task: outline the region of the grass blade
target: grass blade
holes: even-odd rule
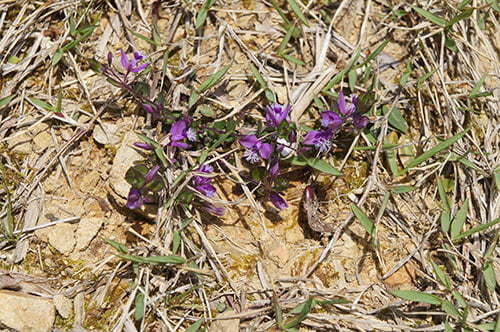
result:
[[[300,324],[307,316],[311,310],[314,304],[313,303],[313,299],[311,296],[308,300],[298,306],[296,311],[294,312],[298,312],[296,317],[295,317],[284,324],[284,328],[286,329],[290,329]]]
[[[428,11],[418,7],[412,5],[411,7],[420,15],[427,19],[429,21],[438,25],[442,27],[446,27],[448,23],[446,20]]]
[[[499,223],[500,223],[500,218],[498,218],[492,221],[475,227],[467,231],[462,233],[454,238],[452,242],[456,242],[469,236],[482,231],[486,229]]]
[[[469,202],[468,197],[460,208],[451,224],[450,235],[452,240],[455,240],[459,235],[462,231],[464,224],[466,220],[469,206]]]
[[[360,221],[362,225],[370,236],[373,236],[375,229],[374,223],[373,222],[357,205],[353,204],[351,206],[351,210]]]
[[[461,132],[454,136],[438,144],[429,150],[423,153],[409,162],[407,166],[402,170],[400,176],[406,172],[410,169],[415,167],[419,165],[425,161],[431,158],[438,153],[447,148],[451,146],[464,136],[468,130],[464,130],[466,131]]]
[[[297,0],[287,0],[288,3],[294,12],[297,16],[304,24],[308,26],[309,24],[306,18],[302,12],[299,5],[296,1]]]
[[[426,303],[430,304],[439,305],[443,302],[440,298],[434,295],[418,291],[410,290],[395,290],[391,292],[391,293],[396,296],[409,301]]]
[[[10,95],[12,96],[8,96],[0,99],[0,109],[8,105],[14,97],[14,95]]]
[[[306,161],[307,165],[311,167],[324,173],[336,176],[341,176],[342,174],[341,172],[322,159],[312,158],[308,158]]]
[[[202,319],[200,319],[188,327],[185,331],[186,332],[196,332],[200,330],[201,325],[202,325],[204,320]]]
[[[210,8],[215,2],[215,0],[206,0],[203,5],[199,12],[197,14],[195,22],[195,28],[198,29],[203,25],[206,19]]]
[[[446,272],[437,264],[433,261],[432,260],[430,261],[434,271],[434,273],[439,282],[448,289],[452,289],[453,284],[450,278]]]

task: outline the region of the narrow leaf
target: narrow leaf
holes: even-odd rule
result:
[[[428,11],[421,8],[415,6],[411,6],[417,13],[425,18],[429,21],[438,25],[442,27],[446,27],[448,22],[444,19]]]
[[[296,1],[297,0],[287,0],[288,3],[294,12],[297,16],[305,25],[309,25],[309,24],[306,18],[302,12],[300,8],[300,7]]]
[[[434,271],[434,273],[439,282],[448,289],[452,289],[453,284],[450,278],[444,270],[437,264],[433,261],[432,260],[430,261]]]
[[[0,109],[8,105],[15,96],[13,95],[9,96],[8,96],[0,99]]]
[[[311,167],[324,173],[336,176],[341,176],[342,174],[341,172],[322,159],[314,158],[308,158],[307,160],[307,164]]]
[[[217,72],[213,74],[200,85],[196,90],[198,93],[202,93],[217,84],[221,78],[225,75],[231,66],[230,65],[226,65],[218,71]]]
[[[492,221],[475,227],[467,231],[462,233],[452,240],[455,242],[474,234],[482,231],[486,229],[499,223],[500,223],[500,218],[498,218]]]
[[[469,202],[468,198],[467,198],[455,216],[454,219],[451,224],[450,235],[452,240],[455,240],[462,231],[462,229],[466,220],[467,215],[469,206]]]
[[[406,172],[410,169],[415,167],[419,165],[425,161],[431,158],[438,153],[447,148],[451,146],[464,136],[468,130],[464,130],[466,131],[461,132],[450,138],[438,144],[429,150],[423,153],[419,156],[411,160],[407,165],[402,171],[402,174]]]
[[[135,308],[134,317],[136,321],[137,321],[141,320],[144,316],[145,311],[144,300],[144,294],[140,292],[136,295],[136,297],[134,302],[135,304]]]
[[[188,327],[185,331],[186,332],[196,332],[200,330],[201,325],[202,325],[204,320],[202,319],[200,319]]]
[[[374,223],[373,222],[357,205],[353,204],[351,206],[351,210],[360,221],[362,225],[370,236],[373,236],[375,229]]]
[[[311,297],[301,305],[301,310],[297,315],[296,317],[288,321],[288,322],[284,324],[284,329],[289,329],[294,327],[300,324],[307,316],[311,310],[313,306],[313,298]]]
[[[442,300],[438,297],[434,295],[418,291],[410,290],[393,290],[392,294],[403,299],[416,302],[421,302],[430,304],[439,305],[442,303]]]

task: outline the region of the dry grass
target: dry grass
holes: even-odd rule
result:
[[[300,330],[487,330],[500,329],[498,225],[459,239],[459,233],[498,220],[500,212],[499,87],[500,77],[498,15],[485,1],[469,1],[472,15],[446,28],[409,6],[413,5],[449,20],[461,11],[457,1],[296,1],[307,25],[286,1],[214,1],[202,26],[195,28],[202,1],[0,1],[0,138],[1,168],[0,287],[48,297],[62,294],[73,302],[74,310],[68,318],[57,317],[55,328],[83,327],[89,330],[182,330],[198,322],[214,331],[256,331],[279,330],[280,315],[285,325],[301,315],[291,309],[313,297],[318,303],[300,321]],[[92,59],[104,64],[108,49],[116,55],[119,48],[146,53],[155,68],[146,78],[155,84],[150,96],[165,95],[170,110],[188,111],[188,97],[199,84],[226,65],[232,66],[217,86],[202,94],[197,111],[212,110],[214,122],[234,118],[244,131],[250,118],[261,119],[266,90],[274,91],[280,102],[293,104],[292,120],[307,126],[323,105],[333,105],[331,94],[347,88],[360,95],[372,86],[378,100],[370,115],[371,129],[339,142],[339,151],[330,159],[346,176],[336,178],[288,170],[292,188],[285,193],[292,207],[278,214],[256,199],[246,183],[237,144],[211,152],[208,159],[217,165],[219,204],[226,204],[227,215],[218,220],[169,202],[189,183],[189,175],[161,197],[159,209],[138,215],[123,208],[123,199],[113,191],[111,181],[119,143],[99,144],[94,128],[115,123],[120,140],[136,139],[126,132],[155,133],[150,118],[139,112],[131,99],[91,69]],[[325,196],[321,208],[325,222],[335,222],[335,232],[320,237],[305,226],[300,208],[303,187],[314,177]],[[116,257],[119,242],[135,257],[179,255],[187,259],[185,264],[144,264]],[[360,51],[357,66],[385,40],[389,41],[381,54],[367,64],[345,73],[343,79],[329,85]],[[96,237],[84,247],[80,224],[91,217],[104,221]],[[437,296],[441,300],[407,301],[393,295],[396,289],[414,290]],[[355,203],[376,226],[369,236],[349,207]],[[55,249],[57,227],[75,243],[63,253]],[[274,4],[279,4],[287,21],[300,29],[287,44],[280,45],[289,32]],[[433,148],[460,133],[464,136],[433,153]],[[56,62],[60,50],[79,37],[80,41]],[[192,166],[199,155],[186,153],[186,167]],[[443,221],[452,221],[451,232],[443,230]],[[180,173],[165,174],[171,184]],[[256,78],[249,66],[253,65],[263,78]],[[82,28],[96,26],[87,36]],[[457,43],[450,50],[447,37]]]

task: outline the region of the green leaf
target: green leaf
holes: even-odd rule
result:
[[[462,233],[452,240],[455,242],[474,234],[484,230],[499,223],[500,223],[500,218],[498,218],[492,221],[475,227],[467,231]]]
[[[203,25],[207,17],[209,9],[210,9],[215,2],[215,0],[206,0],[203,5],[199,12],[197,14],[195,22],[195,28],[198,29]]]
[[[483,75],[479,81],[474,85],[469,95],[470,98],[476,98],[481,97],[488,96],[492,94],[491,92],[480,92],[484,84],[486,77],[486,75]]]
[[[471,16],[474,10],[473,8],[467,8],[457,15],[448,21],[446,25],[446,28],[450,28],[451,26],[455,24],[461,20],[466,19]]]
[[[432,260],[430,261],[434,271],[434,273],[438,281],[444,286],[448,289],[452,289],[453,284],[451,280],[445,271],[441,269],[441,267],[433,261]]]
[[[32,97],[28,97],[27,99],[33,104],[47,111],[55,112],[57,111],[56,108],[42,100]]]
[[[180,247],[181,243],[181,236],[179,231],[175,231],[174,233],[173,231],[172,247],[172,251],[174,254],[177,253]]]
[[[126,260],[137,263],[148,264],[182,264],[186,262],[186,261],[183,257],[177,256],[156,256],[146,257],[130,255],[118,254],[117,256],[125,260]]]
[[[134,317],[136,321],[137,321],[141,320],[144,316],[145,311],[144,300],[144,294],[140,292],[136,295],[134,303],[135,303],[135,308]]]
[[[105,242],[110,245],[117,250],[122,253],[126,254],[128,253],[128,249],[124,244],[108,239],[104,239]]]
[[[467,198],[456,214],[451,224],[450,235],[452,240],[455,240],[462,231],[462,229],[466,220],[469,206],[469,202],[468,198]]]
[[[386,104],[382,109],[384,115],[388,113],[390,111],[390,113],[388,119],[389,124],[396,129],[405,134],[408,132],[408,125],[402,114],[398,108],[393,108],[391,112]]]
[[[419,165],[425,161],[431,158],[438,153],[447,148],[451,146],[464,136],[468,130],[465,130],[446,140],[438,144],[410,161],[405,168],[400,173],[405,173],[410,169],[415,167]]]
[[[280,43],[278,47],[277,53],[281,55],[283,54],[290,40],[294,34],[294,29],[295,31],[296,27],[295,25],[290,25],[287,30],[285,35]]]
[[[186,332],[196,332],[200,330],[200,328],[204,321],[204,319],[200,319],[188,327],[185,331]]]
[[[348,84],[351,91],[355,91],[357,79],[357,72],[355,68],[352,68],[348,73]]]
[[[52,66],[56,66],[58,64],[62,57],[64,52],[60,49],[56,51],[52,57],[51,62]]]
[[[437,185],[438,183],[438,192],[440,197],[442,210],[443,210],[441,216],[441,228],[444,233],[448,233],[451,223],[451,208],[449,200],[446,193],[446,188],[445,179],[443,178],[438,178]]]
[[[446,36],[448,37],[445,37],[445,46],[450,50],[455,53],[458,52],[458,48],[454,39],[450,37]]]
[[[418,7],[411,5],[411,6],[417,13],[425,18],[429,21],[438,25],[442,27],[446,27],[448,22],[444,19],[428,11]]]
[[[282,53],[279,55],[288,61],[296,64],[302,66],[306,65],[305,64],[303,61],[293,56],[283,53]]]
[[[459,311],[458,310],[450,301],[444,300],[441,305],[442,309],[449,315],[455,318],[457,318],[461,316]]]
[[[488,290],[492,293],[495,291],[496,285],[496,275],[493,264],[491,262],[487,262],[483,267],[482,272],[483,272],[483,276]]]
[[[374,236],[375,227],[373,222],[357,205],[353,204],[351,206],[351,210],[360,221],[362,225],[370,236]]]
[[[421,77],[417,79],[417,88],[419,91],[422,87],[423,83],[429,79],[437,70],[437,69],[432,70],[432,71],[425,74]]]
[[[0,109],[8,105],[15,96],[16,95],[11,95],[0,99]]]
[[[231,67],[230,65],[226,65],[215,73],[213,74],[200,85],[196,90],[198,93],[202,93],[217,84],[220,80],[227,72],[230,68]]]
[[[297,0],[287,0],[288,3],[294,12],[297,16],[304,24],[308,26],[309,24],[306,18],[302,12],[300,8],[300,7],[296,1]]]
[[[434,295],[418,291],[410,290],[395,290],[391,292],[391,293],[396,296],[406,300],[417,302],[427,303],[430,304],[439,305],[442,303],[442,299]]]
[[[322,159],[314,158],[307,158],[307,165],[311,167],[324,173],[336,176],[341,176],[342,174],[341,172]]]
[[[148,263],[169,264],[182,264],[186,263],[186,259],[180,256],[171,255],[169,256],[156,256],[144,257],[145,261]]]
[[[142,188],[145,183],[145,175],[147,174],[148,170],[147,166],[143,165],[137,165],[130,167],[127,171],[125,175],[125,179],[132,187],[137,189]]]
[[[159,44],[158,42],[147,37],[142,34],[139,33],[131,29],[128,29],[134,36],[154,46],[159,46]]]
[[[361,65],[362,66],[368,63],[373,60],[381,53],[388,43],[390,39],[386,39],[378,46],[376,50],[366,57],[364,61]]]
[[[391,188],[391,192],[395,194],[399,194],[406,193],[410,192],[416,189],[418,187],[405,185],[401,185],[399,186],[395,186]]]
[[[295,317],[284,324],[284,329],[289,329],[299,325],[307,316],[312,309],[313,305],[313,299],[311,296],[310,298],[300,305],[300,312],[297,313],[296,317]]]

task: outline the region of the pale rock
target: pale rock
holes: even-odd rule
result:
[[[6,140],[9,150],[10,150],[17,153],[28,154],[32,153],[31,141],[31,137],[28,135],[24,133],[18,135],[14,135],[10,137]]]
[[[80,221],[76,233],[76,245],[75,250],[77,251],[85,249],[90,243],[95,236],[96,236],[104,221],[102,218],[85,218]]]
[[[99,143],[103,145],[116,145],[120,143],[119,128],[116,124],[110,123],[104,123],[100,124],[97,124],[94,129],[93,134],[93,138]]]
[[[53,144],[51,135],[46,131],[42,131],[33,138],[34,147],[34,151],[38,153],[42,152],[51,145]]]
[[[50,331],[53,325],[55,318],[55,308],[52,301],[42,298],[17,292],[5,290],[0,290],[0,325],[18,331]]]
[[[76,243],[74,233],[75,226],[71,224],[66,223],[62,223],[49,228],[47,235],[49,243],[62,254],[67,255],[72,252],[74,247]]]
[[[70,317],[73,311],[73,305],[72,301],[61,294],[59,294],[54,296],[53,301],[54,304],[57,311],[62,318],[67,319]]]
[[[139,140],[136,134],[132,132],[128,132],[125,136],[121,144],[116,153],[110,173],[110,185],[116,194],[124,198],[126,198],[131,187],[129,183],[125,179],[125,175],[128,169],[137,161],[144,159],[142,155],[137,150],[133,148],[132,143],[139,141]]]
[[[236,332],[240,331],[239,327],[240,323],[240,319],[234,318],[236,319],[227,319],[217,320],[213,322],[209,329],[209,332]],[[233,311],[225,311],[225,312],[217,316],[216,318],[222,318],[234,316],[237,314]]]

